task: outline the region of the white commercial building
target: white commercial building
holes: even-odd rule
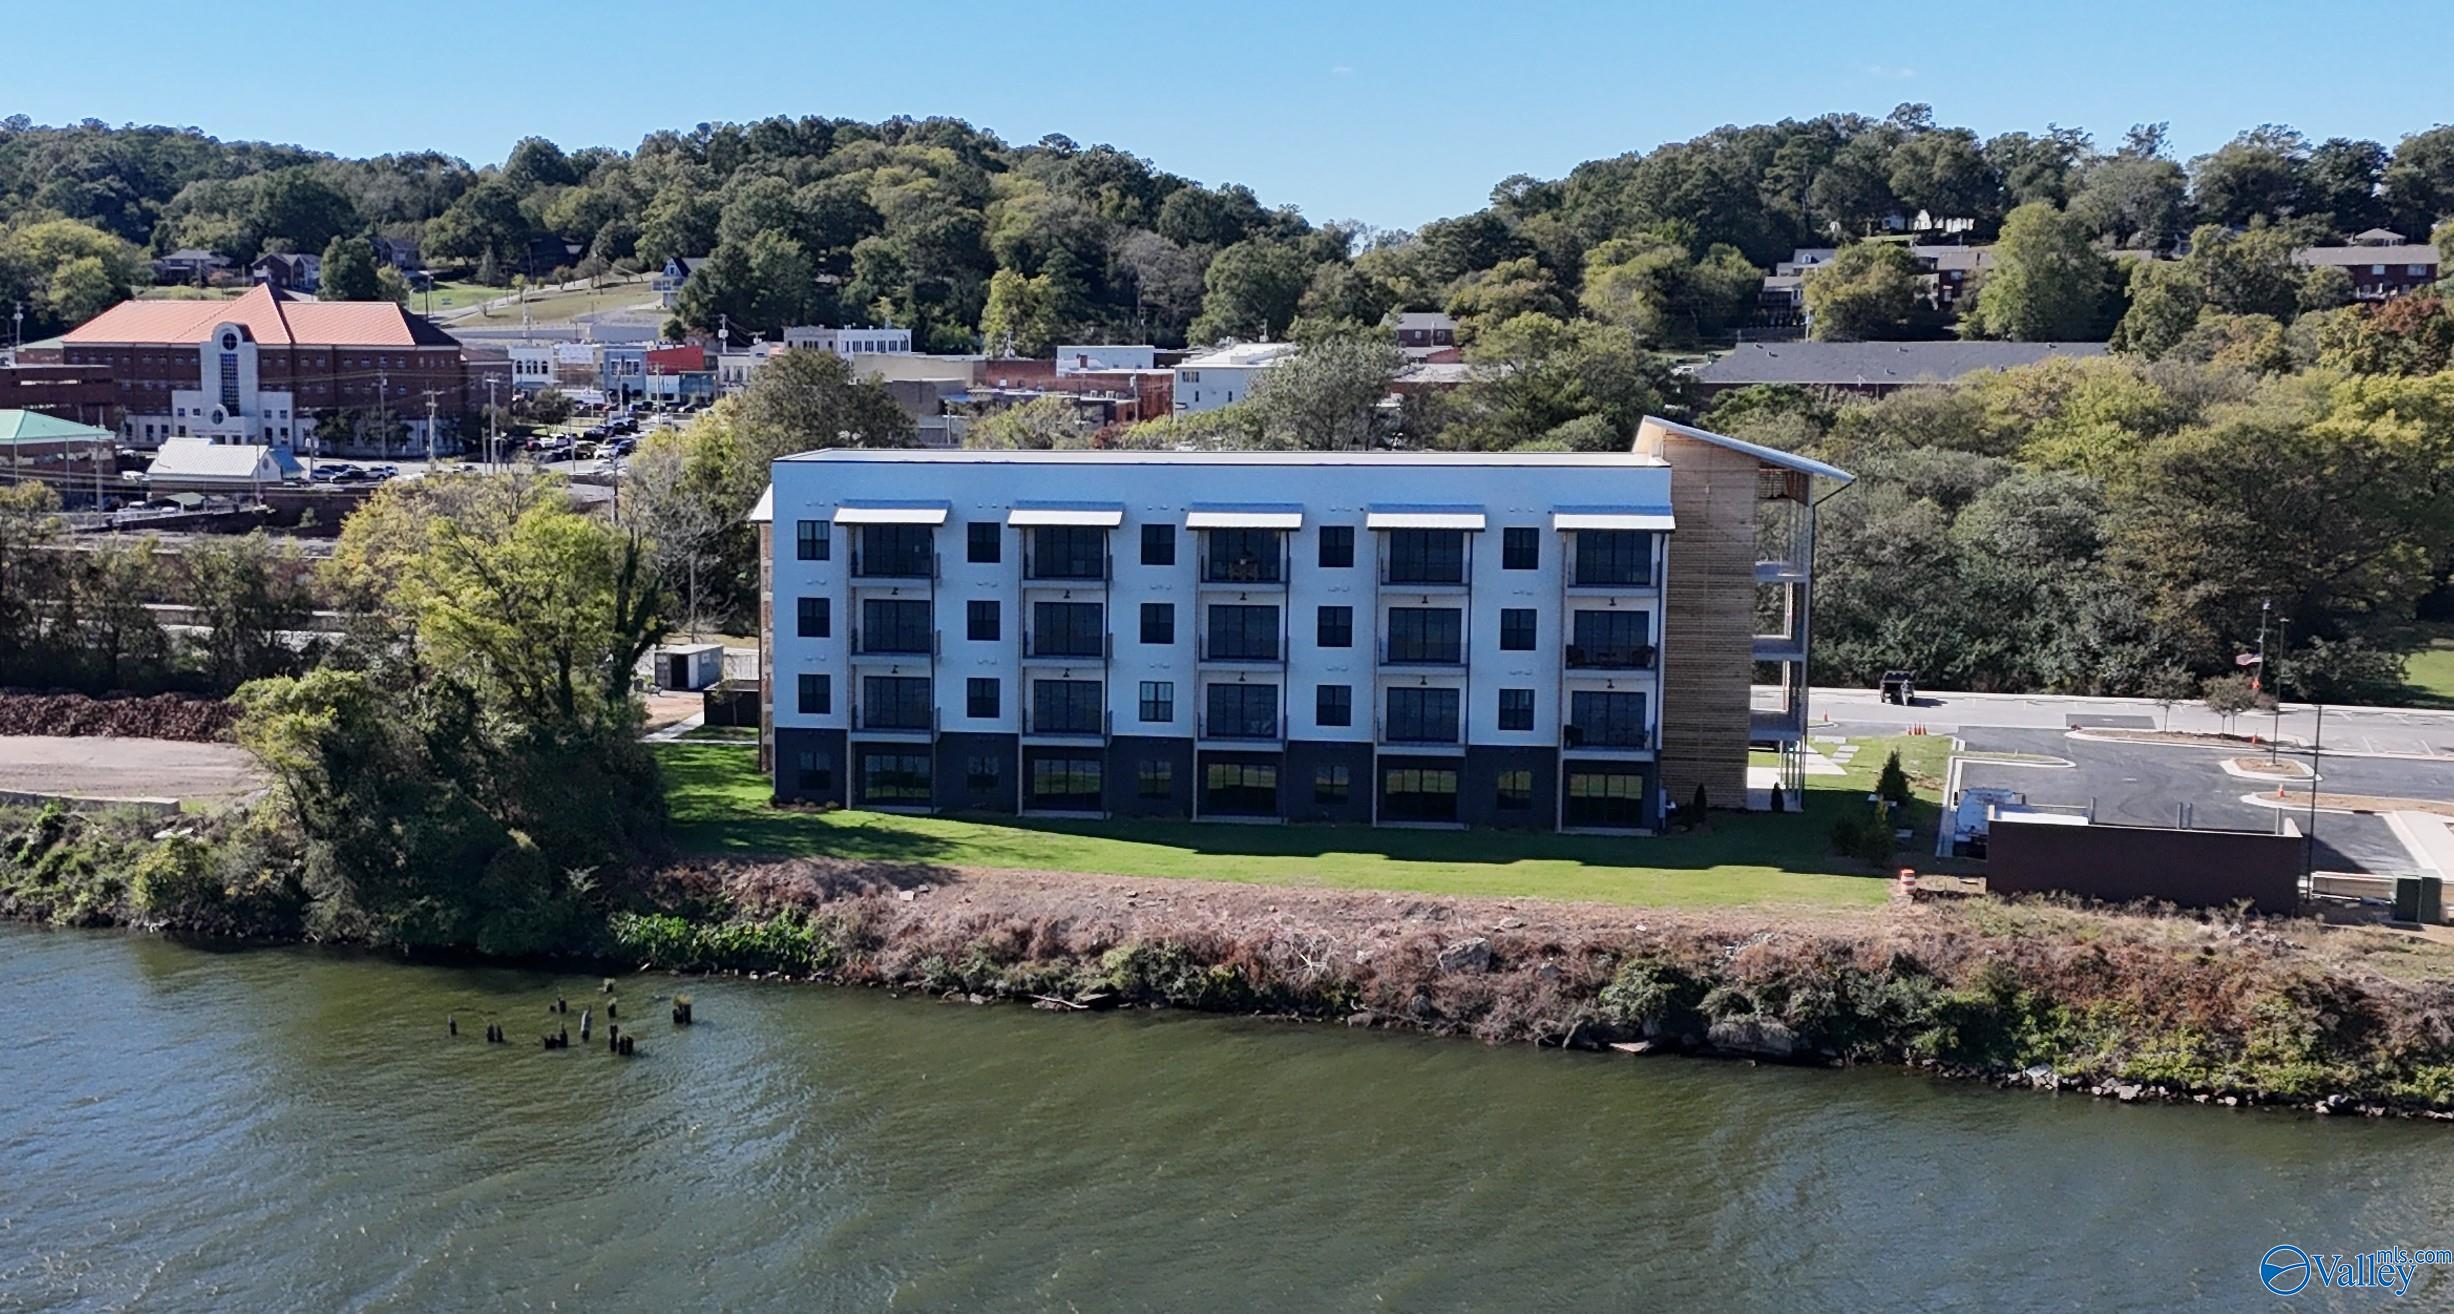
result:
[[[1791,499],[1805,516],[1813,482],[1848,477],[1819,463],[1651,421],[1633,453],[1345,454],[829,450],[778,460],[758,516],[767,528],[769,746],[778,796],[878,807],[1640,830],[1657,826],[1668,789],[1710,784],[1725,806],[1742,802],[1750,738],[1787,747],[1803,735],[1804,568],[1785,562],[1769,578],[1799,580],[1794,635],[1750,637],[1757,613],[1759,504]],[[1800,700],[1773,718],[1749,712],[1748,683],[1763,642],[1795,649]],[[1686,575],[1671,544],[1701,535]],[[1699,467],[1682,495],[1679,465]]]
[[[1184,359],[1174,369],[1174,408],[1180,412],[1196,412],[1222,408],[1249,395],[1254,382],[1263,371],[1294,354],[1301,348],[1291,343],[1235,344]]]
[[[1062,376],[1082,373],[1155,369],[1157,365],[1157,348],[1151,345],[1103,344],[1064,344],[1055,348],[1055,373]]]
[[[797,349],[805,348],[829,351],[842,356],[862,356],[882,354],[906,354],[912,351],[911,331],[907,328],[839,328],[816,326],[792,326],[785,329],[784,345]]]

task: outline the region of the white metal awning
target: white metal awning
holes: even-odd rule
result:
[[[1675,528],[1673,513],[1665,507],[1614,506],[1562,506],[1553,509],[1552,526],[1555,531],[1598,530],[1669,531]]]
[[[1416,529],[1481,531],[1487,523],[1483,507],[1472,505],[1378,505],[1367,509],[1367,527],[1372,530]]]
[[[1123,518],[1123,506],[1111,504],[1077,504],[1069,505],[1018,503],[1010,509],[1007,521],[1008,526],[1021,528],[1055,526],[1114,528],[1120,525]]]
[[[898,504],[848,503],[839,505],[833,516],[834,523],[856,525],[942,525],[949,517],[949,507],[943,503]]]
[[[1189,506],[1185,521],[1186,528],[1195,530],[1244,529],[1290,531],[1301,529],[1304,512],[1299,504],[1210,504],[1196,503]]]

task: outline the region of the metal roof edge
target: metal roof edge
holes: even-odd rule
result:
[[[1766,463],[1816,476],[1834,479],[1843,484],[1854,483],[1855,476],[1835,466],[1793,453],[1701,429],[1649,414],[1640,422],[1637,443],[1641,449],[1646,426],[1746,454]]]

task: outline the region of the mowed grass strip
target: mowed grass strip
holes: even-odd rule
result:
[[[1650,838],[1475,830],[1421,830],[1319,825],[1251,825],[1134,820],[1088,821],[905,815],[851,809],[820,813],[769,807],[771,788],[747,746],[707,743],[659,744],[676,840],[683,851],[706,856],[813,857],[957,867],[1025,869],[1413,893],[1601,901],[1641,906],[1706,907],[1788,904],[1833,908],[1876,906],[1889,897],[1888,883],[1829,854],[1827,835],[1839,807],[1860,805],[1888,748],[1900,744],[1915,776],[1937,777],[1948,740],[1869,741],[1846,776],[1813,778],[1806,813],[1718,815],[1709,829]]]

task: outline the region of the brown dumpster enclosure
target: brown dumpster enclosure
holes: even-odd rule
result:
[[[2245,899],[2260,912],[2289,913],[2297,909],[2304,841],[2287,819],[2283,833],[2092,824],[2048,824],[1997,815],[1988,834],[1986,881],[1994,893],[2064,893],[2107,902],[2158,900],[2189,908],[2227,907]]]

